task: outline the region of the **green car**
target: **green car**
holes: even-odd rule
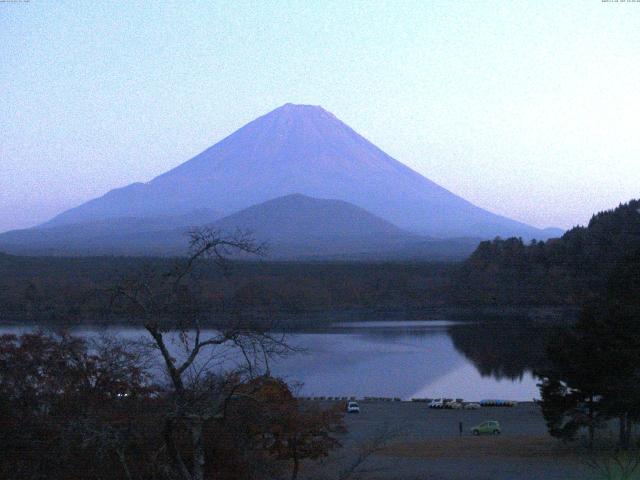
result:
[[[472,435],[489,434],[497,435],[501,433],[500,425],[498,421],[487,421],[482,423],[471,428]]]

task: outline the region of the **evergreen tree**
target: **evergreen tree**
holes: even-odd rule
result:
[[[541,406],[551,434],[559,438],[572,439],[583,426],[589,429],[590,445],[593,440],[594,430],[603,419],[618,418],[620,424],[619,443],[622,448],[629,448],[633,423],[640,420],[640,254],[630,255],[614,269],[607,286],[598,296],[598,300],[583,309],[579,321],[572,327],[560,330],[548,347],[548,355],[551,366],[548,371],[542,373],[541,394]]]

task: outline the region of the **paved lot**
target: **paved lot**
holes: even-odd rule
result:
[[[547,435],[545,423],[537,406],[527,403],[509,408],[484,408],[477,410],[430,410],[425,403],[403,402],[360,402],[362,413],[346,415],[349,432],[343,439],[344,448],[323,471],[312,472],[316,478],[337,478],[337,473],[356,458],[359,447],[384,432],[390,432],[391,439],[383,450],[369,457],[359,470],[364,472],[355,478],[399,480],[461,480],[465,479],[492,480],[522,479],[527,480],[564,480],[593,478],[574,448],[567,448]],[[472,437],[469,428],[485,420],[498,420],[503,428],[500,436]],[[459,437],[459,422],[463,423],[464,435]]]

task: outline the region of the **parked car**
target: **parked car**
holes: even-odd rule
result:
[[[480,409],[481,407],[480,403],[472,402],[471,403],[467,403],[464,405],[464,409],[469,410]]]
[[[347,413],[360,413],[360,408],[358,403],[354,401],[349,401],[347,404]]]
[[[452,401],[445,404],[445,408],[457,410],[462,408],[463,407],[462,403],[456,401]]]
[[[433,408],[440,409],[444,408],[445,404],[445,402],[443,398],[439,398],[437,399],[433,399],[428,405],[429,408]]]
[[[508,400],[492,399],[485,399],[480,402],[483,407],[515,407],[517,404],[517,402]]]
[[[500,425],[498,421],[490,420],[492,421],[486,421],[482,423],[471,428],[471,433],[474,435],[488,434],[499,435],[501,431]]]

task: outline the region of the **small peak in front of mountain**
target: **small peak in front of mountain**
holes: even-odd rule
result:
[[[286,195],[269,200],[265,202],[265,204],[272,203],[297,202],[320,203],[326,200],[324,199],[320,199],[299,193],[292,193]]]

